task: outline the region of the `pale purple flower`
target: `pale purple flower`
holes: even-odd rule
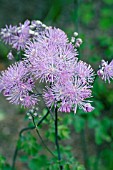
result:
[[[61,101],[61,105],[59,109],[60,112],[69,112],[67,113],[71,112],[71,105],[67,102],[63,101],[62,103]]]
[[[52,88],[47,87],[46,86],[47,90],[48,91],[44,90],[43,96],[45,100],[48,107],[50,107],[55,104],[55,97],[51,89]]]
[[[11,26],[10,24],[9,28],[6,24],[6,28],[2,28],[0,34],[1,39],[7,44],[10,44],[11,46],[13,36],[17,34],[18,28],[17,30],[17,26]]]
[[[88,100],[87,99],[92,97],[91,92],[92,94],[91,88],[93,88],[89,85],[83,84],[81,80],[82,79],[75,78],[71,80],[64,84],[57,83],[53,85],[52,86],[52,87],[47,89],[47,90],[44,94],[44,98],[47,105],[48,106],[54,102],[59,103],[60,107],[59,106],[59,111],[70,112],[70,110],[73,110],[75,114],[76,113],[77,107],[84,110],[88,112],[92,111],[91,106],[90,108],[85,104],[92,102]],[[52,98],[50,103],[48,102],[49,100],[50,95],[48,94],[51,94]],[[89,108],[86,108],[87,107]]]
[[[0,76],[0,92],[3,90],[4,86],[4,84],[2,82],[2,76]]]
[[[43,97],[48,107],[58,106],[59,111],[63,112],[67,112],[74,111],[75,114],[78,107],[79,108],[86,112],[90,112],[95,108],[91,106],[91,101],[88,99],[92,97],[91,85],[94,80],[94,72],[90,65],[82,61],[78,61],[77,55],[78,55],[76,48],[80,46],[83,41],[79,38],[76,39],[77,33],[72,38],[72,42],[69,41],[65,32],[57,28],[48,27],[38,21],[33,21],[30,25],[30,20],[26,20],[23,24],[19,24],[19,27],[6,26],[6,28],[1,30],[1,37],[4,41],[4,42],[9,44],[18,51],[23,50],[26,58],[22,61],[10,66],[6,71],[1,72],[0,81],[0,92],[2,91],[4,96],[12,103],[17,104],[23,105],[25,107],[31,107],[37,104],[38,100],[37,97],[39,96],[34,93],[35,87],[35,81],[39,79],[43,82],[44,81],[49,82],[51,85],[44,90]],[[113,75],[110,71],[110,69],[106,70],[108,63],[102,66],[102,72],[103,79],[109,79],[108,77],[112,78]],[[11,59],[13,58],[11,51],[8,55],[8,58]],[[110,68],[113,64],[109,64]],[[72,44],[75,43],[75,45]]]
[[[92,83],[94,80],[94,71],[91,67],[91,66],[86,63],[82,61],[79,61],[75,66],[75,74],[81,79],[83,83]]]
[[[25,24],[21,24],[20,22],[20,31],[18,31],[22,33],[20,34],[28,34],[29,32],[30,22],[31,21],[27,20],[23,23]]]
[[[50,27],[44,31],[36,38],[31,41],[29,41],[26,43],[25,54],[24,54],[27,58],[31,65],[31,69],[36,78],[39,79],[40,77],[41,81],[45,81],[44,80],[47,82],[48,81],[54,83],[52,82],[56,79],[63,80],[63,76],[61,75],[64,75],[64,80],[67,80],[66,76],[67,77],[71,78],[74,68],[74,64],[73,64],[77,59],[76,57],[78,54],[76,50],[71,43],[67,43],[67,36],[62,30]]]
[[[57,79],[62,80],[63,80],[63,74],[64,76],[64,80],[67,80],[67,77],[71,77],[73,73],[74,69],[74,62],[75,64],[77,59],[76,56],[78,55],[72,44],[67,43],[64,45],[57,45],[53,43],[49,44],[43,44],[45,45],[35,42],[29,42],[26,47],[25,54],[31,65],[31,69],[37,79],[41,78],[41,81],[48,81],[53,83],[53,81]]]
[[[26,43],[29,39],[29,32],[28,34],[24,34],[20,33],[20,34],[13,36],[12,40],[12,44],[11,44],[13,48],[17,49],[19,51],[24,49],[26,45]]]
[[[108,81],[110,84],[110,79],[113,79],[113,59],[108,65],[108,60],[107,62],[103,60],[102,60],[101,64],[101,68],[97,71],[98,76],[99,76],[105,81],[109,80]]]
[[[33,60],[37,57],[38,57],[38,53],[39,47],[37,44],[37,42],[33,39],[32,41],[28,41],[26,44],[25,52],[24,56],[26,56],[28,60],[32,63]]]
[[[31,21],[27,20],[23,23],[25,24],[20,24],[20,26],[19,27],[15,26],[11,26],[10,24],[9,28],[7,25],[6,28],[1,29],[1,34],[0,32],[1,38],[6,44],[12,45],[11,46],[19,51],[19,50],[23,50],[25,47],[26,43],[29,39],[30,35],[29,32],[29,28],[30,22]]]
[[[31,21],[27,20],[23,23],[25,24],[20,24],[19,31],[18,29],[18,34],[14,36],[13,35],[12,42],[12,47],[18,50],[19,52],[19,50],[23,50],[25,47],[27,41],[28,41],[30,37],[29,30],[29,26],[30,22]]]
[[[61,45],[67,43],[68,41],[67,34],[66,36],[65,32],[58,28],[47,27],[49,28],[45,29],[45,31],[41,32],[42,33],[38,35],[36,40],[38,41],[36,42],[39,42],[44,45],[50,44]]]
[[[21,103],[23,106],[28,108],[33,106],[37,104],[38,100],[35,95],[24,94],[26,95],[24,96],[23,94],[23,97],[21,99]]]
[[[24,64],[23,62],[19,62],[12,65],[6,70],[1,72],[0,83],[0,90],[3,91],[4,96],[8,97],[7,98],[11,103],[25,105],[23,106],[29,107],[31,102],[31,105],[36,103],[37,100],[33,92],[34,85],[34,81],[30,74],[29,74],[28,70]],[[27,101],[24,100],[26,99]]]

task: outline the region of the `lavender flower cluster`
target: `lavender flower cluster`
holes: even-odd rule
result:
[[[19,51],[22,50],[24,50],[26,45],[26,40],[27,42],[30,38],[34,37],[42,31],[46,26],[39,21],[33,21],[32,20],[31,25],[29,20],[27,20],[22,24],[20,23],[18,27],[16,26],[11,26],[10,24],[9,28],[6,24],[6,27],[1,29],[0,35],[1,39],[6,43],[4,44],[8,44],[12,46],[12,48],[13,48]]]
[[[113,59],[108,65],[108,61],[103,60],[102,59],[100,68],[97,72],[98,76],[99,76],[105,81],[107,81],[107,79],[110,84],[110,79],[113,79]]]
[[[47,85],[43,91],[42,95],[45,101],[46,105],[50,108],[53,106],[57,106],[60,112],[67,112],[74,111],[75,114],[78,107],[85,112],[91,112],[95,108],[91,105],[92,89],[95,77],[94,71],[90,65],[78,59],[78,49],[82,43],[82,39],[78,38],[78,33],[75,32],[70,42],[64,31],[57,28],[48,27],[39,21],[32,21],[32,23],[28,20],[18,26],[6,26],[6,28],[2,28],[0,34],[1,39],[7,44],[8,44],[13,48],[17,50],[17,53],[22,50],[24,53],[24,59],[11,65],[7,70],[1,72],[0,79],[0,92],[3,92],[3,94],[11,103],[23,105],[25,107],[31,108],[37,104],[39,100],[36,90],[36,83],[39,79],[41,84],[46,81]],[[102,61],[102,67],[98,70],[97,74],[103,78],[106,82],[107,79],[110,83],[110,78],[113,78],[113,60],[109,65],[106,61]],[[9,60],[14,58],[11,50],[8,55]]]

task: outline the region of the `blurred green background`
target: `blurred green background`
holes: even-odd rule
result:
[[[44,24],[58,27],[65,31],[70,38],[75,30],[78,32],[80,37],[83,39],[83,43],[80,49],[80,58],[90,64],[97,71],[101,58],[110,61],[113,59],[113,0],[43,0],[0,0],[0,28],[10,24],[15,25],[27,19],[32,20],[41,20]],[[60,118],[59,133],[60,139],[64,138],[63,142],[61,142],[62,146],[62,154],[67,154],[70,160],[70,150],[72,151],[73,157],[72,162],[73,166],[71,166],[66,163],[67,169],[80,170],[86,169],[87,170],[113,170],[113,82],[110,84],[105,83],[97,77],[93,91],[93,103],[95,110],[91,113],[84,113],[80,111],[74,116],[73,114],[64,114],[60,113]],[[24,120],[24,110],[10,104],[9,104],[1,94],[0,99],[0,154],[4,156],[0,156],[0,170],[5,170],[9,168],[6,162],[11,163],[12,158],[18,135],[19,130],[23,127],[27,126],[28,122]],[[38,147],[35,143],[34,136],[30,140],[29,137],[23,141],[25,156],[20,152],[21,161],[18,157],[17,166],[17,170],[40,170],[43,165],[43,161],[48,153],[43,153],[41,159],[32,159],[41,148],[40,141]],[[0,70],[4,70],[10,63],[6,57],[11,47],[5,46],[1,41],[0,46]],[[46,132],[45,137],[46,142],[51,145],[53,131],[52,127]],[[27,140],[34,144],[37,148],[32,154],[28,149],[30,144],[26,142]],[[78,169],[74,166],[78,161],[81,165],[76,165]],[[58,168],[53,166],[52,170],[57,170]],[[45,131],[46,124],[43,128],[42,132]],[[29,158],[29,165],[25,164]],[[27,149],[25,151],[25,145]]]

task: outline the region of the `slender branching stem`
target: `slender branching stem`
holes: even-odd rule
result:
[[[49,113],[49,109],[47,112],[38,123],[36,126],[39,126],[45,119],[48,115]]]
[[[58,117],[57,106],[55,109],[55,142],[57,150],[58,157],[59,165],[60,170],[63,170],[63,166],[61,164],[61,158],[60,149],[58,141]]]
[[[12,166],[12,170],[16,169],[15,168],[16,159],[18,154],[19,148],[18,147],[18,143],[17,143],[14,153],[13,157]],[[19,133],[19,138],[21,138],[23,133],[23,132],[35,129],[35,126],[33,126],[31,127],[23,128]],[[18,140],[19,140],[19,139],[18,138]]]
[[[38,127],[48,115],[49,114],[49,110],[42,118],[38,123],[36,126],[27,127],[22,129],[19,133],[19,138],[18,141],[22,136],[23,132],[36,129],[37,125]],[[15,166],[16,160],[18,154],[19,148],[18,147],[18,143],[17,143],[14,153],[12,163],[12,168],[10,169],[15,170]]]
[[[44,146],[52,156],[56,157],[53,153],[47,146],[41,136],[39,132],[38,127],[35,122],[33,115],[32,117],[33,123],[35,127],[35,129],[41,141]]]
[[[77,33],[79,30],[79,17],[78,13],[79,9],[79,0],[74,0],[74,20],[75,26]]]
[[[14,152],[12,164],[12,168],[10,169],[15,170],[15,166],[16,160],[18,154],[19,148],[18,150],[18,146],[17,144]]]
[[[21,138],[24,131],[25,132],[26,131],[35,129],[35,126],[30,126],[32,127],[27,127],[22,129],[19,133],[19,137]]]

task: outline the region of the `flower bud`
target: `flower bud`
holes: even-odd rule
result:
[[[97,71],[97,75],[101,77],[103,76],[103,70],[101,69]]]
[[[76,32],[75,31],[73,35],[76,37],[78,36],[78,33]]]
[[[93,108],[90,103],[86,103],[85,106],[84,111],[86,112],[90,112],[94,110],[94,106]]]
[[[71,42],[74,43],[75,41],[75,37],[71,37]]]
[[[34,116],[38,116],[38,112],[37,114],[35,111]]]
[[[32,120],[32,116],[27,117],[30,119],[28,120]]]
[[[7,56],[8,59],[11,60],[14,58],[14,57],[11,51],[10,51]]]

